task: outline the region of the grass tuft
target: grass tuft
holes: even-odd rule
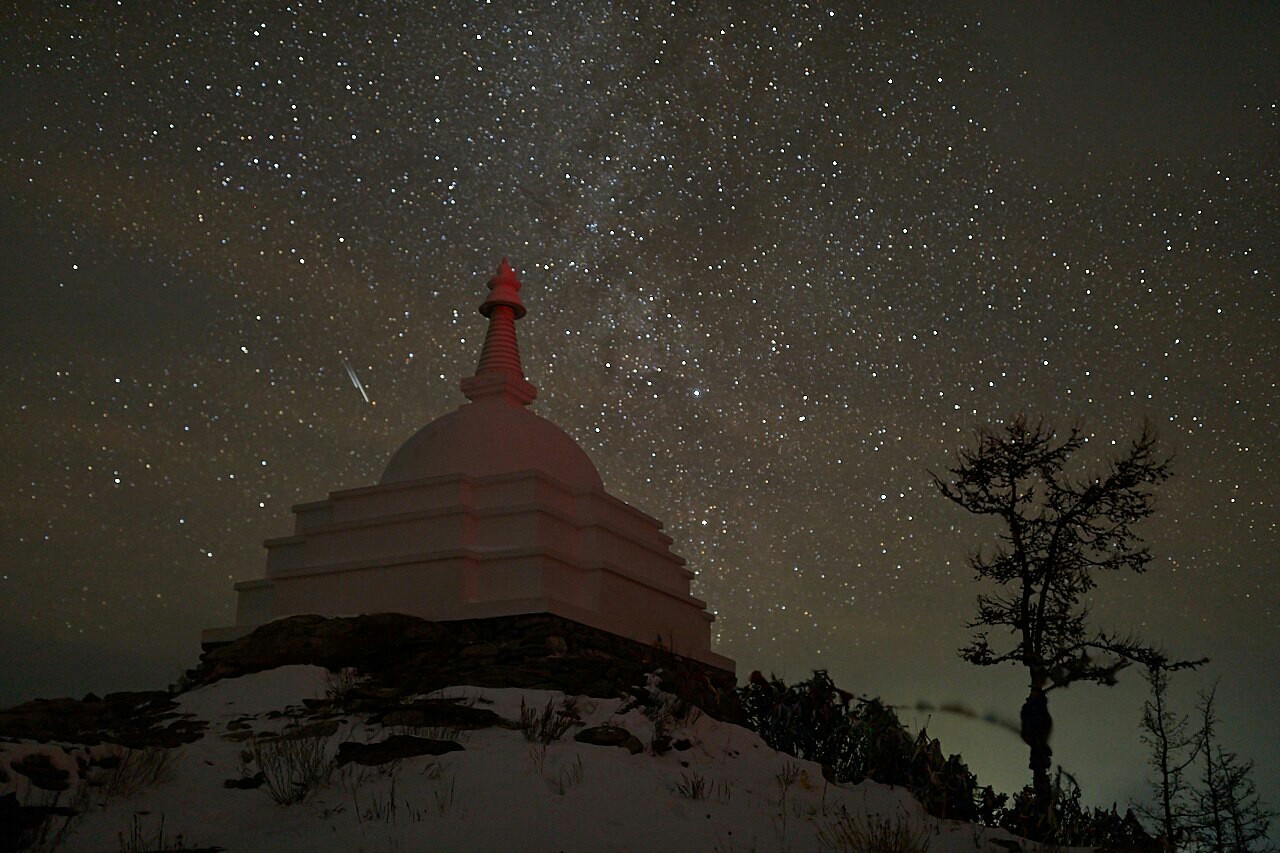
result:
[[[912,827],[905,815],[899,815],[896,820],[888,817],[876,817],[854,818],[844,811],[818,831],[818,841],[826,849],[856,853],[927,853],[931,839],[926,831]]]
[[[154,834],[144,831],[140,814],[133,814],[128,834],[122,831],[117,834],[120,853],[144,853],[151,851],[193,850],[198,848],[189,846],[185,843],[183,835],[179,834],[173,838],[166,837],[164,830],[164,815],[160,815]]]
[[[520,712],[520,729],[526,740],[546,745],[560,739],[580,718],[574,700],[566,696],[557,710],[555,700],[549,700],[540,714],[535,708],[528,707],[522,697]]]
[[[265,777],[264,786],[274,801],[285,806],[304,802],[328,782],[333,768],[326,736],[286,733],[279,737],[267,740],[252,739],[251,747],[252,757]]]

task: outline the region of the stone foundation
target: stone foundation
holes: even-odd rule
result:
[[[435,623],[402,614],[388,613],[351,617],[295,616],[268,623],[249,635],[229,643],[206,643],[201,665],[188,676],[197,684],[287,665],[314,664],[336,670],[354,666],[376,686],[402,693],[421,693],[458,685],[556,690],[572,695],[613,698],[645,685],[648,674],[660,671],[661,686],[721,720],[739,721],[741,714],[736,695],[736,680],[733,672],[550,614],[531,614]]]

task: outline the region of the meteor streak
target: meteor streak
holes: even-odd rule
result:
[[[353,385],[360,393],[366,403],[373,405],[364,387],[350,363],[345,359],[343,359],[343,364]]]

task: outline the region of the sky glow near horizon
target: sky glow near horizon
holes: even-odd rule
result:
[[[929,481],[977,426],[1026,411],[1060,425],[1083,423],[1100,458],[1150,420],[1178,458],[1144,533],[1156,556],[1146,577],[1103,579],[1096,620],[1215,663],[1182,687],[1188,697],[1217,677],[1234,748],[1276,769],[1274,688],[1258,676],[1280,659],[1280,514],[1276,494],[1280,298],[1277,294],[1277,11],[1262,6],[1009,9],[772,4],[631,10],[594,4],[382,6],[375,15],[327,4],[222,2],[191,9],[12,9],[0,15],[3,213],[4,511],[0,516],[0,640],[27,665],[0,678],[0,699],[162,685],[195,660],[199,628],[233,622],[232,582],[262,575],[262,539],[289,532],[290,505],[375,481],[395,448],[419,426],[463,403],[456,380],[473,372],[485,326],[475,309],[500,258],[511,257],[530,313],[517,326],[537,412],[569,431],[594,459],[610,492],[663,520],[716,615],[717,648],[740,662],[796,680],[823,666],[846,688],[901,703],[954,701],[1016,717],[1021,673],[980,671],[956,661],[977,592],[964,558],[993,532],[938,497]],[[1080,686],[1055,704],[1057,757],[1103,798],[1137,793],[1139,679],[1113,692]],[[949,751],[1008,749],[1015,778],[1026,758],[1002,733],[958,731]],[[1274,770],[1261,780],[1273,805],[1280,789]],[[1132,760],[1109,780],[1106,755]]]

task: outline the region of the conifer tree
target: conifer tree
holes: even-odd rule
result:
[[[969,561],[979,580],[995,582],[998,590],[979,595],[977,616],[968,625],[978,630],[960,656],[979,666],[1011,663],[1026,668],[1029,678],[1029,695],[1021,710],[1021,734],[1028,745],[1036,800],[1046,818],[1051,808],[1049,691],[1081,681],[1112,686],[1120,669],[1132,662],[1174,670],[1194,663],[1169,661],[1162,653],[1132,637],[1091,628],[1085,596],[1094,590],[1098,573],[1129,571],[1141,574],[1152,557],[1133,527],[1153,512],[1153,489],[1171,475],[1170,460],[1158,451],[1155,434],[1148,428],[1098,476],[1078,477],[1067,469],[1088,439],[1078,426],[1061,437],[1041,421],[1033,424],[1023,415],[998,427],[977,430],[973,445],[959,450],[946,478],[932,475],[940,494],[970,512],[999,522],[996,547],[978,550]]]

